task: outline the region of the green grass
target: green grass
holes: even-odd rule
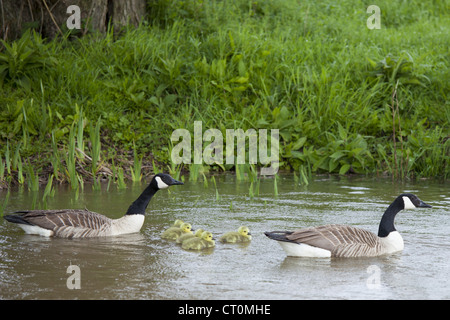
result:
[[[0,52],[0,154],[4,160],[0,162],[3,184],[18,180],[18,168],[13,165],[12,153],[20,148],[20,160],[35,167],[29,176],[39,173],[45,181],[52,173],[58,182],[68,181],[76,189],[81,178],[95,180],[101,168],[114,168],[120,187],[124,176],[139,180],[141,174],[133,161],[149,166],[154,162],[161,168],[175,168],[170,162],[170,136],[174,129],[185,128],[193,132],[194,120],[201,120],[203,129],[218,128],[225,138],[225,129],[279,128],[281,169],[295,170],[304,185],[312,173],[393,175],[396,179],[422,177],[450,178],[450,129],[449,81],[450,77],[450,19],[448,1],[377,2],[381,12],[381,30],[369,30],[366,26],[368,2],[360,1],[199,1],[149,1],[150,17],[138,28],[131,28],[120,33],[93,34],[80,38],[46,41],[31,33],[13,43],[3,43]],[[239,178],[244,171],[232,165],[211,166],[185,165],[193,170],[195,181],[200,172],[211,170],[236,170]],[[396,101],[392,99],[396,87]]]

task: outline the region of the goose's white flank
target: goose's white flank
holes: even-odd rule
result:
[[[271,239],[276,240],[284,250],[288,256],[307,257],[367,257],[388,254],[403,250],[404,246],[403,240],[401,236],[394,226],[394,220],[397,213],[403,209],[426,208],[431,208],[431,206],[425,203],[413,194],[405,193],[398,196],[388,208],[383,215],[379,224],[378,235],[366,230],[350,226],[333,224],[295,230],[296,231],[279,231],[265,232],[265,235]]]
[[[18,224],[26,233],[47,236],[51,236],[67,238],[79,238],[111,236],[139,232],[144,222],[145,215],[145,211],[150,201],[158,190],[167,188],[172,185],[182,185],[183,183],[174,179],[168,174],[160,173],[155,175],[148,186],[142,193],[130,206],[124,216],[118,219],[112,219],[98,213],[92,212],[88,210],[67,209],[59,210],[41,210],[17,211],[12,214],[4,216],[7,221]]]

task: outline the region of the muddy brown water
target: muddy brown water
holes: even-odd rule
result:
[[[261,179],[259,196],[249,197],[249,182],[239,182],[231,175],[216,176],[219,199],[212,183],[190,182],[158,192],[150,203],[144,225],[140,233],[106,238],[80,239],[58,239],[26,234],[16,226],[0,218],[0,299],[282,299],[450,299],[450,259],[449,186],[444,182],[424,180],[400,184],[390,180],[363,177],[349,178],[318,176],[307,186],[298,185],[291,175],[281,175],[278,185],[278,196],[274,195],[273,179]],[[383,257],[343,259],[286,257],[278,244],[264,236],[263,231],[290,229],[332,223],[350,224],[376,232],[381,215],[394,198],[402,192],[413,192],[434,208],[403,211],[397,215],[396,228],[404,237],[405,249],[401,252]],[[94,191],[88,184],[77,194],[61,186],[47,203],[48,209],[65,208],[87,208],[114,218],[119,218],[145,187],[142,183],[120,191],[114,186]],[[216,242],[216,248],[200,252],[184,251],[178,244],[160,239],[160,233],[178,218],[191,223],[194,227],[211,231],[217,239],[222,233],[247,225],[254,237],[249,245],[223,244]],[[34,193],[19,189],[10,191],[6,212],[42,206],[42,193]],[[6,198],[6,190],[0,192],[0,202]],[[78,272],[68,270],[69,266],[78,267]],[[79,274],[79,283],[73,276]]]

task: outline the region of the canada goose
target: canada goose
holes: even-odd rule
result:
[[[192,250],[201,250],[207,248],[211,248],[215,246],[215,241],[213,240],[213,236],[211,232],[205,231],[204,231],[201,238],[195,237],[188,239],[182,243],[182,247],[183,249]]]
[[[187,223],[183,223],[180,227],[172,227],[164,231],[161,235],[162,238],[165,239],[171,240],[175,240],[179,237],[185,233],[192,233],[191,228],[191,224]]]
[[[281,231],[265,232],[266,236],[278,242],[284,250],[288,256],[315,257],[350,257],[377,256],[391,253],[403,250],[404,246],[403,240],[401,236],[396,230],[394,226],[394,220],[397,213],[403,209],[426,208],[431,208],[431,206],[425,203],[413,194],[406,193],[398,196],[388,208],[383,215],[379,225],[378,236],[371,232],[359,228],[343,225],[327,225],[296,230],[291,232]]]
[[[196,234],[190,233],[185,233],[181,235],[176,239],[176,243],[182,244],[185,240],[195,237],[201,238],[202,234],[205,231],[202,229],[197,229],[195,233]]]
[[[226,233],[220,237],[219,241],[225,243],[250,242],[252,238],[248,227],[244,226],[240,226],[242,227],[239,227],[237,232],[235,231]]]
[[[18,224],[26,233],[31,234],[69,238],[77,238],[111,236],[139,232],[144,222],[145,215],[145,211],[151,199],[158,190],[167,188],[172,185],[182,185],[183,183],[174,179],[168,174],[159,173],[155,175],[148,186],[134,202],[129,207],[126,213],[123,217],[116,219],[112,219],[98,213],[92,212],[86,209],[82,210],[76,209],[16,211],[15,214],[3,216],[7,221]]]

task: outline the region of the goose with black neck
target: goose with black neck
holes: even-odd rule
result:
[[[165,189],[173,185],[182,185],[183,183],[174,179],[169,174],[159,173],[153,177],[150,183],[137,199],[131,204],[123,217],[116,219],[112,219],[98,213],[86,209],[34,210],[17,211],[12,214],[3,216],[7,221],[18,224],[27,234],[35,234],[48,237],[79,238],[113,236],[132,233],[139,232],[144,222],[146,209],[149,203],[158,190]]]
[[[399,232],[395,229],[394,222],[395,218],[398,212],[405,209],[426,208],[431,208],[431,206],[425,203],[415,195],[410,193],[405,193],[398,196],[386,210],[381,219],[378,230],[378,235],[363,229],[345,225],[332,224],[315,227],[300,229],[293,231],[280,231],[264,232],[267,237],[278,242],[288,256],[307,257],[368,257],[394,253],[403,250],[404,246],[403,239]]]

